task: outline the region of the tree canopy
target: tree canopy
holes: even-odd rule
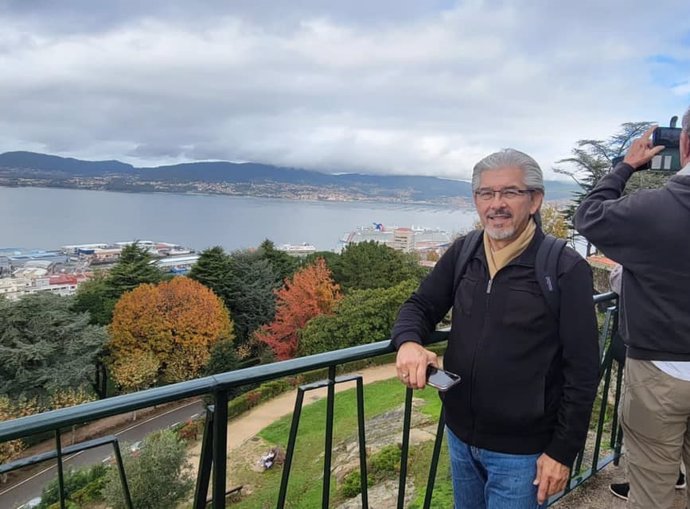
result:
[[[92,279],[81,284],[78,289],[74,303],[74,310],[81,312],[88,311],[90,315],[90,323],[98,325],[107,325],[111,322],[113,310],[116,302],[125,292],[132,290],[142,283],[156,284],[164,279],[163,273],[151,263],[153,259],[149,252],[144,248],[135,243],[123,248],[119,261],[109,272],[96,274]]]
[[[113,377],[120,386],[127,390],[136,390],[152,384],[157,381],[174,382],[196,377],[208,361],[212,347],[220,341],[233,339],[232,324],[229,314],[222,302],[212,291],[196,281],[186,277],[177,277],[157,285],[144,284],[123,295],[116,305],[110,330],[111,338],[109,345]]]
[[[277,286],[281,286],[285,280],[291,277],[300,267],[300,260],[282,251],[276,249],[274,244],[270,239],[265,239],[260,245],[257,251],[258,255],[269,263],[273,270],[276,278]]]
[[[167,509],[175,507],[190,493],[194,485],[189,466],[186,462],[186,446],[172,430],[164,430],[150,434],[144,439],[141,447],[136,456],[128,449],[124,450],[123,459],[133,506],[139,509]],[[126,509],[117,468],[110,468],[107,474],[104,495],[108,506],[117,509]]]
[[[221,298],[233,317],[237,344],[244,344],[260,326],[273,320],[275,313],[275,290],[280,286],[273,268],[269,261],[256,252],[238,251],[228,254],[220,247],[215,247],[202,252],[199,259],[190,272],[189,277],[205,285]]]
[[[338,285],[333,282],[330,271],[322,259],[318,259],[315,263],[299,270],[277,293],[276,316],[273,322],[260,328],[255,334],[256,338],[270,346],[279,360],[293,358],[298,348],[298,332],[310,320],[318,315],[331,313],[334,306],[341,297]]]
[[[420,266],[415,255],[401,252],[374,241],[369,241],[347,245],[339,257],[331,262],[331,268],[334,280],[340,285],[345,292],[360,289],[385,288],[397,285],[401,282],[412,279],[420,281],[427,271]]]
[[[72,298],[45,293],[39,293],[26,296],[16,301],[0,300],[0,393],[8,395],[11,399],[24,398],[36,398],[42,402],[48,401],[53,393],[87,387],[93,382],[96,359],[107,341],[105,328],[89,324],[89,316],[85,313],[77,313],[71,310]]]
[[[345,296],[336,306],[332,314],[318,316],[310,320],[300,332],[299,349],[300,355],[309,355],[388,339],[394,322],[400,307],[416,288],[419,283],[415,280],[406,280],[390,288],[380,288],[364,290],[355,290]]]

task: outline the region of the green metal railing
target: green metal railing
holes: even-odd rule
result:
[[[206,507],[209,487],[212,478],[211,499],[214,509],[225,509],[226,503],[228,392],[235,388],[327,368],[327,379],[298,388],[279,495],[276,508],[283,508],[287,499],[288,486],[304,393],[316,387],[327,387],[322,507],[327,509],[329,501],[335,391],[335,384],[354,380],[357,384],[358,433],[360,452],[360,475],[362,507],[368,509],[367,488],[363,383],[360,376],[336,377],[336,368],[341,365],[385,355],[394,351],[389,341],[375,343],[249,368],[115,397],[0,423],[0,443],[50,431],[55,434],[56,452],[20,460],[0,466],[0,473],[50,459],[57,459],[61,508],[65,507],[62,465],[62,456],[73,449],[60,447],[60,429],[153,406],[202,395],[211,397],[214,403],[208,408],[193,507],[199,509]],[[602,357],[599,412],[594,443],[578,456],[570,481],[565,491],[552,498],[553,503],[620,456],[621,435],[614,411],[613,420],[607,428],[607,412],[613,399],[613,409],[617,410],[620,393],[622,369],[616,369],[616,382],[610,395],[614,363],[609,345]],[[397,508],[403,509],[407,474],[413,390],[406,389],[398,499]],[[616,293],[594,296],[594,304],[610,303],[601,332],[600,344],[608,346],[617,326]],[[444,430],[444,418],[441,410],[432,456],[423,508],[428,509],[431,503]],[[125,501],[132,507],[116,440],[100,439],[113,444],[121,473]],[[447,340],[448,332],[438,331],[430,341],[436,343]],[[612,453],[600,459],[605,434]],[[70,447],[96,447],[92,441]]]

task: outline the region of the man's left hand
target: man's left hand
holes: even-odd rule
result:
[[[537,459],[537,474],[533,484],[538,486],[538,490],[537,499],[539,504],[543,504],[550,496],[562,491],[565,487],[570,475],[570,469],[566,466],[553,459],[544,453]]]

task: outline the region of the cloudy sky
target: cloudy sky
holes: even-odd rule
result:
[[[214,0],[186,1],[0,0],[0,151],[29,150],[88,159],[117,159],[143,166],[194,160],[254,161],[329,171],[411,174],[466,178],[477,159],[507,145],[532,153],[547,172],[581,138],[607,138],[625,121],[650,120],[664,123],[690,105],[690,1],[586,0],[571,1],[331,0]]]

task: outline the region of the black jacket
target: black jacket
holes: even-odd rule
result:
[[[633,168],[621,162],[614,170],[603,178],[582,202],[574,217],[576,229],[606,255],[623,266],[620,331],[628,347],[628,356],[635,359],[646,360],[690,361],[690,236],[690,175],[676,175],[661,189],[639,191],[633,194],[621,197],[627,181],[633,173]]]
[[[592,406],[598,384],[599,354],[596,319],[592,300],[593,290],[591,271],[588,264],[572,249],[565,248],[559,262],[558,277],[561,293],[560,317],[556,318],[548,306],[537,281],[534,267],[537,250],[545,235],[538,229],[533,240],[524,252],[490,279],[482,244],[470,260],[456,292],[453,287],[453,276],[463,237],[453,244],[413,295],[401,309],[391,337],[396,348],[406,341],[424,342],[452,305],[454,309],[444,367],[462,377],[462,382],[444,395],[447,425],[463,441],[477,447],[511,454],[535,454],[543,452],[563,464],[570,466],[585,440]]]

